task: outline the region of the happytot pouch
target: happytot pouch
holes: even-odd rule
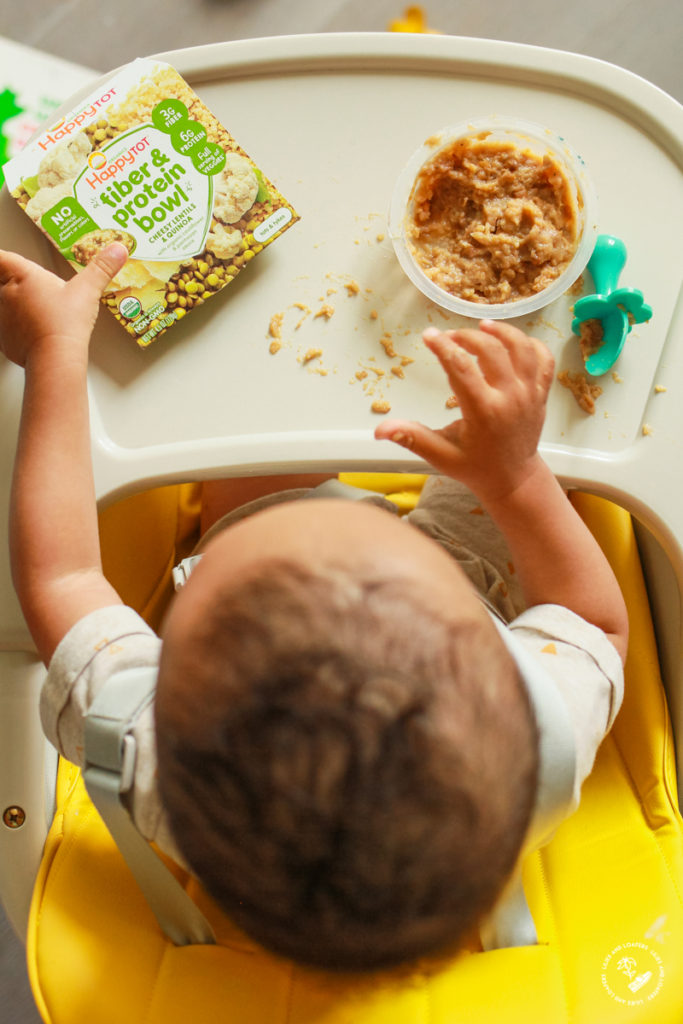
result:
[[[102,300],[142,348],[230,282],[250,260],[299,218],[294,210],[172,66],[147,58],[127,65],[37,138],[3,169],[11,195],[77,271],[82,269],[99,249],[113,241],[122,241],[132,255],[114,279]]]

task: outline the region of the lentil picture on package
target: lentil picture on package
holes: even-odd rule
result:
[[[228,284],[253,258],[299,219],[298,214],[173,68],[157,61],[137,60],[123,69],[27,147],[4,168],[11,195],[76,270],[82,269],[98,250],[114,241],[124,243],[131,256],[113,280],[102,301],[142,348]]]

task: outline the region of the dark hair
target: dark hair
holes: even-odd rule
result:
[[[239,926],[267,948],[301,962],[333,969],[364,970],[390,966],[459,942],[491,905],[515,863],[533,805],[537,765],[537,733],[525,689],[493,625],[476,613],[436,616],[414,597],[406,580],[358,578],[329,565],[318,574],[286,562],[269,563],[258,575],[226,588],[193,640],[171,658],[162,654],[156,709],[160,793],[179,849],[206,889]]]

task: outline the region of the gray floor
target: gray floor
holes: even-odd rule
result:
[[[220,40],[306,32],[381,31],[404,10],[402,0],[261,0],[119,0],[115,6],[91,0],[31,0],[31,4],[0,0],[0,35],[102,71],[141,55]],[[677,0],[614,0],[608,5],[591,0],[515,0],[429,0],[424,5],[430,26],[445,33],[510,40],[581,53],[621,65],[647,79],[683,101],[683,21]],[[0,1021],[4,1024],[36,1024],[39,1020],[28,991],[23,962],[23,952],[0,913]]]
[[[294,33],[342,31],[381,31],[404,10],[403,0],[271,0],[120,0],[114,5],[91,0],[33,0],[29,3],[0,0],[0,35],[103,71],[141,55],[219,40]],[[585,0],[454,0],[428,0],[423,4],[431,27],[450,34],[511,40],[578,52],[624,66],[683,100],[683,63],[680,58],[683,27],[680,4],[673,0],[611,0],[610,4]]]

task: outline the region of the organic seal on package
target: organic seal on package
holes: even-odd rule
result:
[[[137,60],[123,69],[38,138],[3,169],[11,194],[77,271],[83,268],[99,249],[115,241],[125,244],[131,256],[103,296],[103,301],[143,348],[188,312],[227,285],[252,258],[298,219],[296,212],[173,68],[157,61]]]

